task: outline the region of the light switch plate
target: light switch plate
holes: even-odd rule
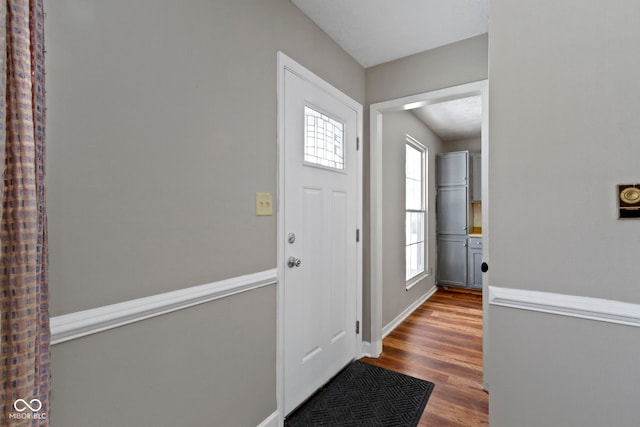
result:
[[[256,216],[273,216],[273,206],[272,197],[271,193],[256,193]]]

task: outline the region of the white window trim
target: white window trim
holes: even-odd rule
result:
[[[430,275],[430,268],[428,262],[429,258],[428,253],[429,206],[428,205],[428,175],[427,171],[428,157],[428,148],[410,135],[406,133],[405,138],[405,151],[408,144],[422,153],[422,195],[424,218],[424,231],[423,241],[424,245],[423,256],[423,263],[424,267],[423,271],[410,278],[405,281],[405,290],[409,290],[422,280]],[[423,212],[416,210],[407,210],[405,202],[405,222],[406,220],[406,213],[410,211],[419,212]],[[407,245],[405,232],[405,255]],[[405,256],[405,273],[406,271],[406,254]]]

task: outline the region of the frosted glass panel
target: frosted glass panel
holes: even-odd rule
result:
[[[305,106],[304,110],[305,122],[304,149],[304,161],[306,162],[320,165],[341,170],[344,170],[344,124],[317,111],[309,107]]]

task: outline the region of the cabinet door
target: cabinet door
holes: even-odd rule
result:
[[[466,235],[468,224],[468,198],[466,186],[457,186],[455,187],[439,187],[437,194],[437,232],[440,234]]]
[[[438,239],[438,268],[437,275],[439,284],[460,286],[465,287],[467,280],[467,241],[466,237],[442,237]]]
[[[481,269],[482,259],[482,249],[469,246],[468,251],[468,271],[469,275],[468,280],[468,287],[476,289],[482,289],[482,273]]]
[[[482,198],[481,189],[481,175],[481,154],[472,154],[471,157],[472,181],[471,179],[472,196],[471,198],[473,202],[480,202]]]
[[[468,185],[468,152],[465,151],[440,154],[437,158],[437,186],[462,185]]]

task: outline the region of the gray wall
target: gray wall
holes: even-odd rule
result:
[[[276,324],[273,309],[276,303],[275,285],[250,292],[245,292],[226,301],[209,303],[54,346],[52,373],[52,426],[248,426],[255,427],[276,410],[275,391],[275,344]]]
[[[365,71],[287,0],[186,1],[157,0],[85,2],[59,0],[47,3],[48,174],[51,316],[55,316],[269,269],[276,267],[276,218],[254,215],[254,192],[276,192],[276,51],[280,49],[358,101],[364,103]],[[52,347],[53,399],[52,426],[80,425],[75,415],[84,404],[97,418],[82,418],[81,425],[255,425],[276,410],[275,335],[276,315],[275,286],[242,295],[234,296],[191,309]],[[185,424],[175,418],[190,400],[206,410],[189,414]],[[137,411],[140,397],[153,403],[153,423],[145,411]]]
[[[382,226],[383,230],[382,244],[383,248],[383,306],[382,321],[384,326],[390,323],[408,307],[435,286],[435,275],[433,274],[423,279],[409,290],[405,289],[406,282],[405,263],[405,160],[406,134],[408,134],[428,148],[427,180],[428,190],[427,206],[428,210],[427,246],[428,262],[427,266],[434,274],[436,259],[436,218],[434,213],[435,201],[435,156],[442,151],[442,140],[409,111],[387,112],[383,116],[383,168],[382,172],[384,177],[382,190],[383,210]]]
[[[640,57],[636,54],[640,31],[634,19],[640,15],[640,2],[629,0],[607,3],[591,0],[577,4],[569,0],[528,3],[503,0],[490,0],[491,35],[489,39],[490,113],[490,182],[491,284],[495,286],[601,298],[640,304],[638,249],[640,222],[616,220],[616,184],[640,182],[637,105],[640,97]],[[537,426],[544,425],[619,426],[636,425],[640,412],[638,405],[640,371],[629,356],[640,354],[640,329],[495,307],[490,308],[490,420],[492,426]],[[523,226],[522,218],[535,218]]]
[[[481,153],[481,137],[471,138],[458,140],[448,141],[444,142],[443,149],[444,152],[467,151],[474,153]]]
[[[366,70],[366,103],[364,120],[365,148],[363,152],[365,177],[369,175],[369,122],[368,107],[372,104],[471,82],[488,79],[488,37],[486,34],[376,66]],[[363,308],[364,340],[370,340],[370,314],[368,302],[370,298],[370,253],[369,240],[364,239],[364,304]],[[370,206],[370,191],[368,179],[365,178],[364,195],[364,207]],[[370,228],[369,210],[365,209],[364,214],[365,230]]]
[[[367,104],[385,101],[434,90],[486,79],[488,75],[488,35],[484,34],[458,42],[366,69],[367,84],[366,89]]]
[[[360,102],[364,102],[364,70],[287,0],[190,1],[186,2],[141,0],[134,2],[119,0],[111,2],[51,2],[47,11],[48,133],[50,144],[48,163],[52,299],[53,316],[275,267],[276,217],[255,217],[254,193],[276,191],[276,51],[280,49]]]

